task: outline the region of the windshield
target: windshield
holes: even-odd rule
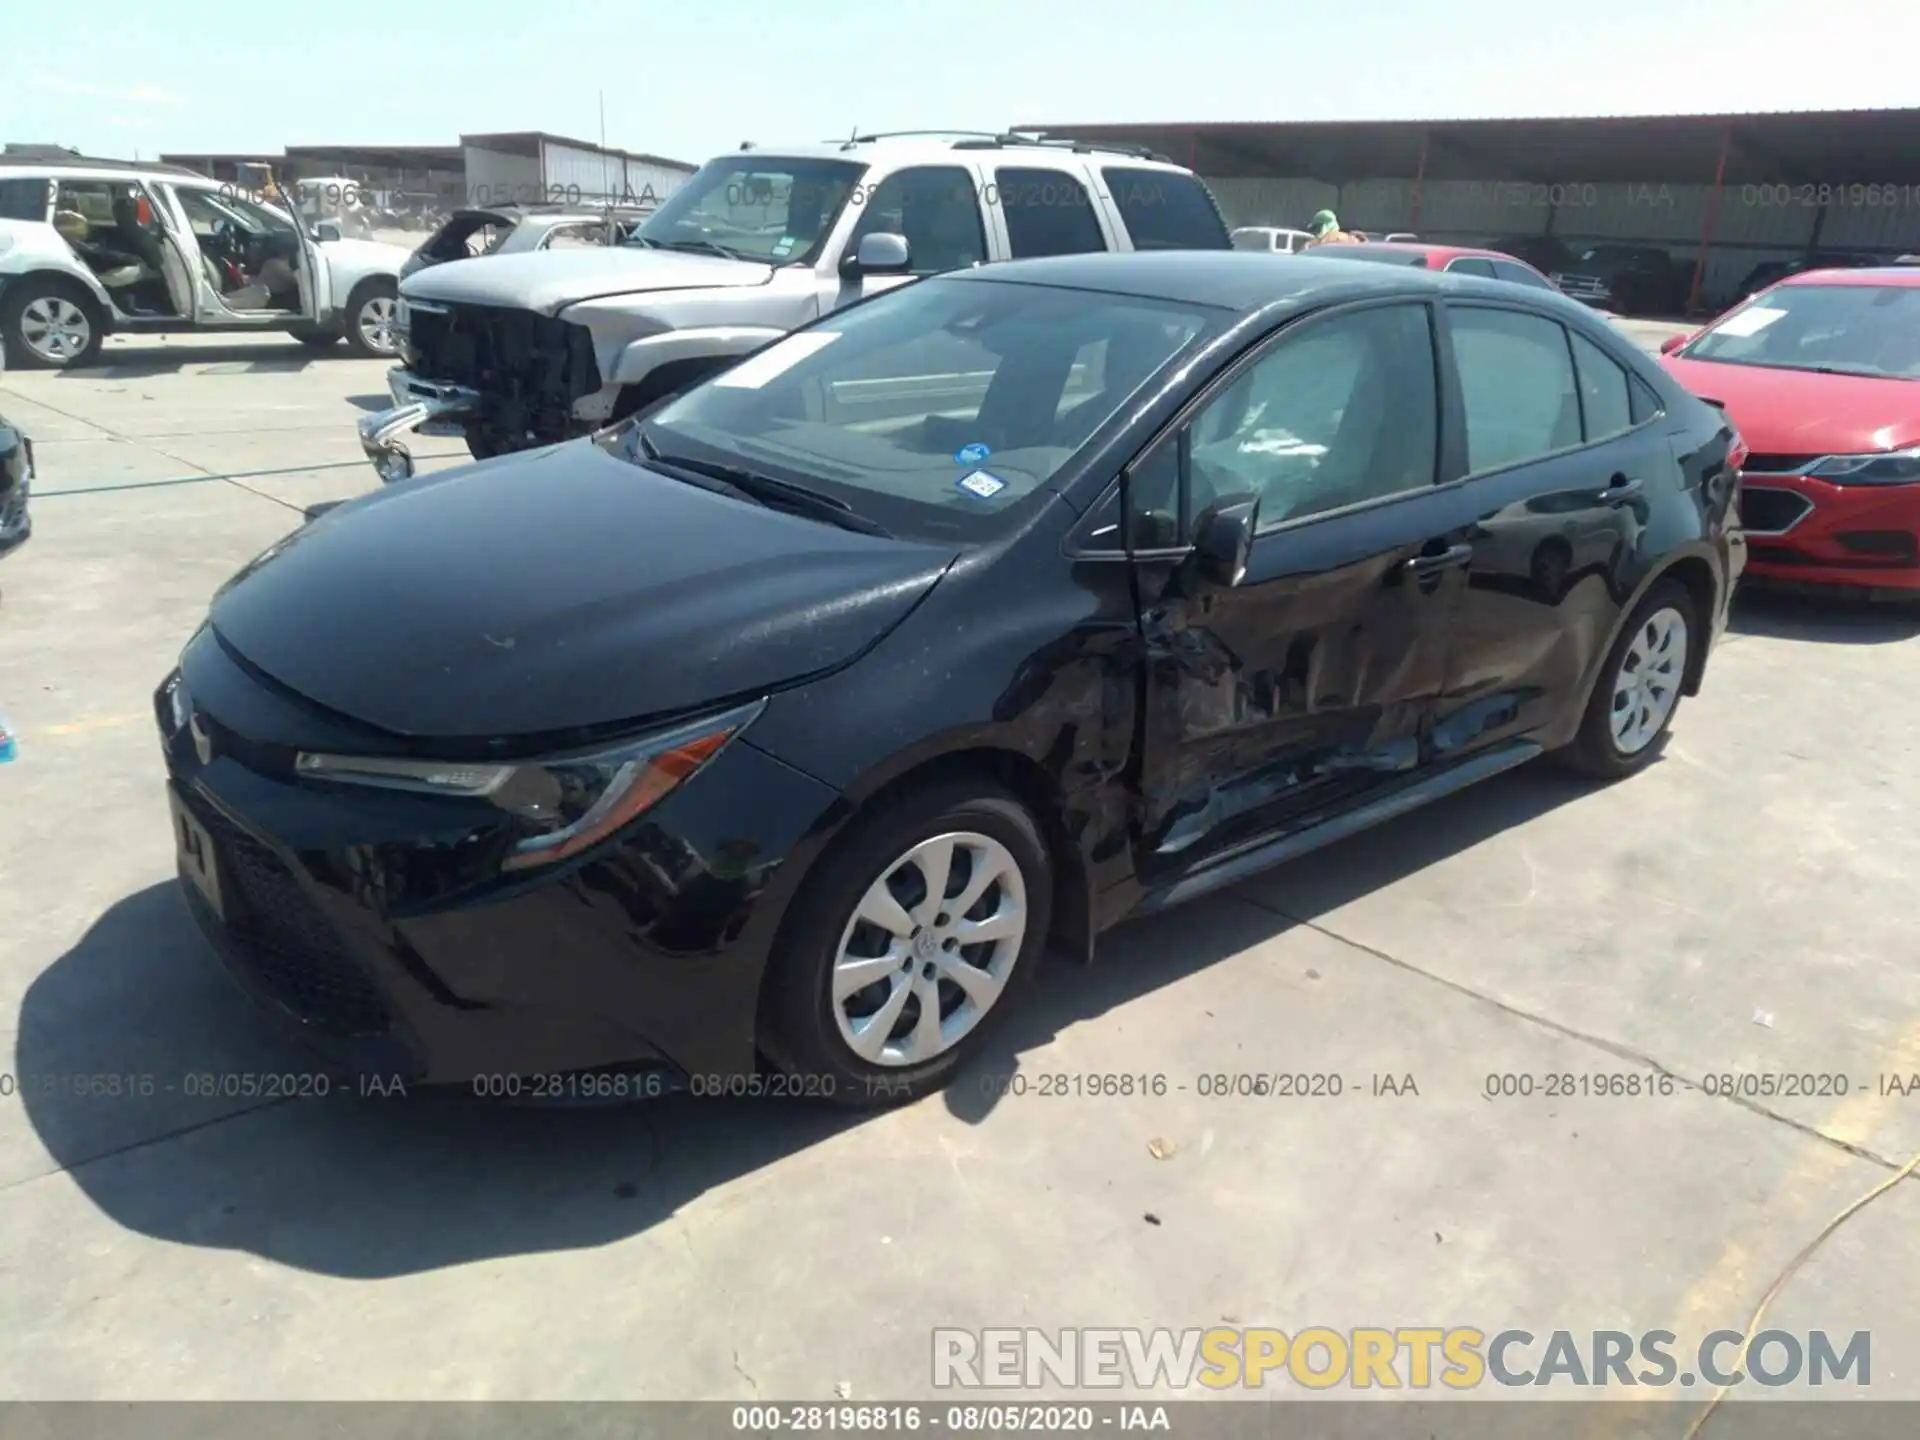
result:
[[[1728,313],[1681,351],[1683,358],[1724,363],[1920,380],[1920,288],[1864,284],[1796,284],[1779,287]]]
[[[946,540],[978,538],[998,528],[995,518],[1050,482],[1105,420],[1147,381],[1205,333],[1232,320],[1230,312],[1098,292],[968,280],[934,279],[902,287],[771,345],[606,442],[629,459],[641,458],[641,435],[658,453],[744,468],[827,494],[893,533]]]
[[[866,165],[857,162],[769,157],[745,153],[709,162],[680,186],[622,244],[690,250],[779,265],[813,263]]]

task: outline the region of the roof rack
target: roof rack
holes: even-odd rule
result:
[[[1006,146],[1057,148],[1080,154],[1117,154],[1160,163],[1173,163],[1169,157],[1148,147],[1078,140],[1067,137],[1054,138],[1041,133],[1026,135],[1010,132],[976,141],[961,142],[955,145],[956,149],[981,148],[1000,148]]]
[[[845,140],[829,140],[822,143],[841,145],[842,149],[849,149],[857,145],[898,138],[917,138],[956,137],[982,139],[998,139],[997,133],[957,129],[933,129],[862,133],[857,131]]]

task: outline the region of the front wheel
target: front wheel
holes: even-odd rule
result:
[[[1657,753],[1679,705],[1693,645],[1705,642],[1693,598],[1682,584],[1670,579],[1658,581],[1638,606],[1617,640],[1596,685],[1578,736],[1560,755],[1573,769],[1604,779],[1624,778],[1646,767]]]
[[[776,1063],[843,1105],[863,1108],[914,1099],[939,1089],[1009,1008],[1044,954],[1051,913],[1052,868],[1035,820],[1016,799],[984,783],[960,782],[903,796],[869,819],[824,858],[798,894],[769,975],[763,1044]]]
[[[340,332],[304,326],[291,329],[290,336],[300,343],[316,350],[322,350],[333,347],[343,338]]]
[[[380,277],[362,281],[350,296],[347,309],[346,339],[356,353],[369,358],[390,358],[396,354],[398,347],[394,326],[397,304],[397,282],[390,277]]]

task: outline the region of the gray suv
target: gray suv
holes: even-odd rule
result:
[[[391,373],[392,408],[360,421],[362,447],[385,481],[413,473],[404,435],[463,434],[476,458],[559,442],[635,412],[835,309],[925,275],[1006,259],[1106,251],[1232,248],[1214,198],[1191,172],[1147,151],[998,135],[940,132],[856,137],[844,142],[774,150],[747,148],[706,163],[616,247],[486,256],[417,272],[402,282],[396,329],[403,364]]]

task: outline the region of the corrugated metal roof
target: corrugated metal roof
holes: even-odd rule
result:
[[[1899,116],[1920,117],[1920,107],[1889,106],[1846,109],[1807,109],[1791,107],[1688,114],[1649,112],[1596,115],[1508,115],[1412,118],[1290,119],[1257,118],[1229,121],[1177,121],[1097,122],[1081,124],[1022,124],[1011,127],[1015,131],[1083,134],[1132,132],[1142,130],[1198,131],[1296,126],[1434,127],[1443,126],[1554,124],[1641,121],[1716,123],[1769,116],[1876,117]]]

